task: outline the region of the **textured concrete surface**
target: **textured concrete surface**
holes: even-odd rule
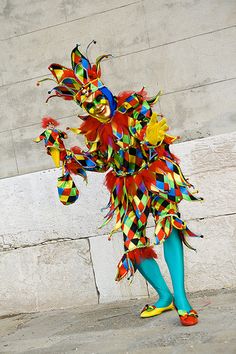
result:
[[[160,104],[161,109],[165,114],[168,119],[172,134],[181,136],[183,140],[194,140],[204,137],[218,135],[224,132],[229,133],[236,130],[236,101],[230,99],[231,96],[236,89],[236,80],[228,80],[209,85],[203,86],[189,90],[172,93],[164,95],[161,99]]]
[[[105,174],[93,173],[88,173],[88,185],[86,185],[80,177],[74,177],[80,191],[80,198],[76,204],[69,206],[63,206],[58,199],[56,185],[56,179],[61,174],[60,170],[48,170],[0,180],[0,185],[2,192],[2,197],[5,202],[2,212],[5,222],[0,224],[0,233],[4,238],[5,244],[12,248],[36,244],[61,237],[80,238],[107,234],[114,223],[112,222],[102,229],[97,229],[102,223],[106,211],[101,212],[102,208],[106,206],[109,198],[109,194],[103,184]],[[180,206],[186,220],[198,218],[207,218],[233,214],[235,210],[235,200],[234,196],[235,186],[235,154],[236,132],[232,133],[176,144],[171,147],[172,151],[180,158],[183,172],[201,193],[198,194],[205,198],[204,202],[181,202]],[[50,160],[49,155],[43,155],[44,160]],[[11,222],[14,209],[14,223]]]
[[[1,166],[4,166],[3,170],[2,177],[5,177],[18,174],[18,170],[17,163],[14,146],[12,138],[12,132],[10,131],[11,132],[4,132],[0,133],[0,152],[1,150],[0,156],[0,160]]]
[[[115,94],[122,90],[132,89],[137,91],[144,85],[151,96],[161,88],[165,94],[156,109],[167,115],[173,133],[180,134],[185,141],[228,132],[236,130],[235,107],[235,99],[234,95],[236,78],[235,71],[236,53],[234,44],[236,36],[236,6],[234,0],[223,1],[219,0],[178,1],[130,0],[115,1],[95,0],[91,2],[79,0],[34,1],[2,0],[0,6],[1,33],[0,50],[2,54],[0,60],[0,132],[7,142],[0,145],[1,167],[0,178],[38,171],[53,167],[50,160],[45,159],[39,146],[32,146],[31,139],[40,133],[40,120],[43,115],[49,114],[61,120],[62,127],[79,125],[75,115],[81,111],[74,103],[57,100],[52,100],[46,105],[45,102],[50,83],[45,83],[36,89],[36,81],[49,74],[47,68],[51,62],[58,62],[70,66],[70,50],[78,41],[84,50],[92,39],[97,39],[97,45],[90,49],[90,56],[93,60],[100,53],[113,53],[113,58],[102,63],[103,79]],[[74,138],[67,145],[74,145]],[[82,141],[76,140],[81,145]]]
[[[97,228],[104,222],[103,217],[106,212],[101,213],[101,208],[105,207],[109,200],[109,195],[107,189],[103,186],[104,174],[89,173],[89,183],[87,186],[81,178],[75,178],[76,183],[81,193],[80,197],[77,203],[69,206],[65,206],[59,202],[56,184],[57,178],[61,175],[61,171],[50,170],[1,180],[0,183],[4,198],[6,201],[3,211],[5,219],[5,223],[1,222],[0,227],[0,235],[4,235],[5,244],[11,248],[29,245],[36,245],[42,242],[48,241],[60,238],[69,238],[74,239],[87,237],[91,236],[102,235],[110,230],[112,226],[112,222],[101,230]],[[11,213],[14,209],[14,222],[11,222],[13,214]]]
[[[75,178],[80,190],[80,199],[72,206],[63,206],[57,198],[56,179],[61,174],[59,170],[46,170],[0,180],[1,195],[5,206],[1,209],[0,236],[0,294],[4,294],[0,304],[0,314],[66,307],[86,301],[103,303],[117,300],[147,296],[154,293],[138,274],[130,286],[126,280],[115,284],[116,266],[123,253],[122,238],[121,232],[114,234],[111,241],[106,240],[115,220],[100,230],[105,212],[100,210],[107,204],[109,196],[103,184],[104,174],[90,173],[88,186],[79,178]],[[200,191],[199,195],[205,198],[204,202],[181,202],[180,207],[183,218],[188,221],[190,229],[204,235],[204,239],[192,239],[188,241],[197,249],[196,253],[185,248],[186,276],[186,287],[188,291],[194,291],[210,289],[231,288],[236,286],[236,236],[235,161],[235,152],[236,132],[175,144],[171,149],[182,161],[181,165],[185,174]],[[161,268],[170,286],[169,274],[164,261],[161,247],[156,247]],[[154,241],[153,220],[150,216],[147,232],[153,243]],[[59,294],[60,290],[66,284],[65,291]],[[28,295],[22,298],[22,292]],[[49,155],[41,158],[49,159]],[[40,259],[48,260],[40,263]],[[42,291],[42,284],[46,284]],[[22,289],[21,293],[16,289]],[[82,290],[82,296],[78,295]]]
[[[1,39],[9,39],[7,38],[23,35],[35,31],[44,29],[48,27],[52,27],[66,22],[100,13],[118,8],[136,2],[134,1],[120,0],[117,7],[117,0],[93,0],[93,2],[85,2],[81,0],[68,0],[65,2],[62,0],[55,0],[52,5],[46,0],[35,1],[27,0],[21,0],[20,2],[17,0],[2,0],[0,10],[0,18],[2,25]]]
[[[96,281],[99,292],[99,302],[101,303],[114,301],[122,299],[132,299],[138,297],[138,298],[148,296],[148,292],[147,285],[143,277],[137,273],[131,285],[127,280],[122,281],[118,283],[114,281],[117,269],[116,267],[123,253],[122,233],[119,233],[113,236],[113,240],[109,243],[106,236],[101,237],[99,236],[90,238],[91,250],[91,256],[93,263]]]
[[[91,23],[88,28],[88,17],[73,21],[69,21],[58,26],[51,26],[39,31],[34,31],[21,36],[11,38],[4,41],[1,46],[5,49],[0,61],[3,67],[2,77],[4,85],[48,74],[47,67],[52,62],[65,63],[65,65],[70,64],[70,52],[73,46],[79,42],[84,48],[96,36],[98,43],[93,52],[95,56],[101,55],[101,52],[112,52],[116,55],[123,55],[135,51],[148,48],[148,38],[144,26],[145,19],[142,15],[143,9],[141,2],[130,4],[128,11],[126,7],[119,7],[118,10],[95,14],[91,18]],[[17,80],[13,71],[7,68],[15,59],[18,63]],[[14,48],[14,56],[9,54],[13,46]],[[138,18],[139,25],[135,26]],[[50,6],[54,7],[54,3]]]
[[[193,36],[200,36],[208,32],[212,32],[226,27],[235,25],[236,13],[236,8],[234,0],[228,0],[224,2],[221,0],[209,0],[205,1],[197,0],[174,1],[160,0],[144,0],[143,2],[146,19],[148,19],[146,23],[150,44],[152,46],[160,45],[164,43],[180,40]]]
[[[220,353],[234,354],[236,349],[235,331],[236,327],[234,319],[236,314],[235,303],[235,291],[229,292],[222,291],[217,293],[200,293],[191,295],[191,302],[193,306],[199,313],[199,324],[192,327],[184,327],[180,325],[178,317],[175,310],[150,319],[139,319],[139,312],[147,300],[150,304],[150,299],[144,299],[140,301],[118,302],[108,305],[99,305],[78,307],[68,310],[60,310],[47,312],[27,314],[19,314],[12,317],[0,317],[0,353],[6,354],[13,353],[53,353],[65,353],[98,354],[103,353],[116,354],[131,353],[142,354],[146,353],[175,354],[216,354]]]
[[[18,249],[10,252],[8,251],[1,253],[0,262],[0,274],[1,314],[15,313],[17,308],[24,312],[31,311],[37,311],[51,308],[72,307],[80,304],[97,303],[97,294],[92,265],[90,256],[88,240],[77,240],[61,243],[52,243],[49,245]]]

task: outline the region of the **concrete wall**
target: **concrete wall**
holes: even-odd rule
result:
[[[234,44],[236,36],[236,6],[234,0],[196,0],[179,1],[157,0],[131,1],[99,0],[89,1],[61,0],[51,1],[11,0],[7,1],[1,0],[0,5],[1,34],[0,49],[0,105],[0,159],[1,164],[0,177],[7,177],[41,170],[53,167],[51,161],[45,158],[44,151],[31,142],[31,138],[38,135],[41,130],[40,125],[41,117],[45,114],[50,114],[61,120],[62,127],[78,125],[78,120],[75,116],[79,108],[72,103],[54,99],[45,104],[48,88],[52,87],[50,83],[37,87],[35,82],[49,74],[47,66],[54,61],[70,66],[70,52],[76,43],[81,43],[83,49],[94,38],[98,43],[90,49],[90,56],[94,58],[103,53],[112,53],[114,57],[102,64],[104,82],[116,93],[124,89],[138,90],[144,85],[151,96],[161,89],[165,92],[159,107],[169,118],[173,133],[181,134],[184,141],[229,132],[235,129],[236,48]]]
[[[43,147],[32,143],[31,139],[41,133],[40,122],[44,114],[51,115],[60,120],[62,128],[79,125],[76,115],[79,111],[77,105],[59,100],[45,102],[50,84],[46,83],[36,88],[36,81],[48,75],[47,66],[53,61],[69,66],[70,51],[76,43],[81,43],[83,49],[94,38],[98,44],[90,49],[90,58],[105,53],[113,53],[113,58],[103,63],[103,81],[116,93],[124,89],[139,90],[144,84],[151,97],[160,88],[165,93],[156,109],[165,113],[172,128],[170,133],[182,135],[182,142],[173,148],[182,158],[183,168],[196,184],[206,199],[206,203],[183,205],[184,214],[194,227],[206,234],[206,240],[197,240],[198,255],[187,251],[187,286],[190,291],[205,289],[235,286],[233,253],[235,249],[235,194],[234,177],[236,168],[234,147],[236,126],[236,102],[235,98],[236,78],[236,4],[234,0],[198,0],[176,1],[153,0],[133,1],[95,0],[91,1],[69,0],[41,1],[17,0],[0,0],[1,37],[0,42],[0,164],[1,190],[2,194],[0,232],[0,313],[6,313],[72,306],[85,302],[109,301],[147,295],[151,291],[138,276],[131,287],[125,282],[116,285],[113,280],[116,264],[122,252],[121,236],[116,234],[113,242],[107,242],[106,237],[111,225],[102,230],[97,229],[101,222],[100,208],[105,204],[106,192],[102,186],[103,175],[91,175],[88,188],[79,181],[81,188],[80,202],[71,207],[63,207],[57,200],[55,185],[59,171],[54,171],[51,160],[45,153]],[[67,146],[83,143],[71,136]],[[148,230],[152,234],[152,221]]]
[[[84,303],[108,302],[116,300],[147,296],[154,293],[137,273],[133,284],[129,285],[126,279],[119,283],[114,282],[116,266],[122,254],[122,237],[120,233],[115,234],[109,243],[107,237],[114,221],[101,230],[97,228],[103,221],[100,209],[106,205],[108,194],[103,186],[104,174],[90,174],[87,186],[78,179],[77,182],[81,191],[79,202],[67,207],[63,206],[57,198],[56,179],[60,172],[56,170],[48,170],[0,180],[0,185],[4,207],[1,211],[3,221],[0,226],[0,290],[1,298],[0,313],[24,311],[36,311],[51,308],[74,306]],[[205,202],[181,202],[181,212],[194,231],[204,234],[205,238],[189,240],[197,248],[198,253],[185,249],[187,291],[193,291],[233,287],[236,283],[236,231],[235,196],[236,182],[235,177],[236,132],[176,144],[172,149],[183,161],[183,171],[200,190]],[[162,247],[156,247],[160,263],[166,277],[170,283],[167,270],[163,260]],[[153,242],[153,223],[150,219],[148,234]]]

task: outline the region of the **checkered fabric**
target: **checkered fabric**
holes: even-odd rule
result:
[[[124,103],[123,103],[118,107],[118,111],[122,113],[122,114],[129,113],[129,117],[139,121],[139,125],[143,123],[142,127],[147,123],[149,118],[150,118],[152,113],[151,106],[158,101],[158,100],[160,96],[161,92],[157,92],[159,93],[151,99],[149,100],[143,100],[142,96],[140,94],[134,93],[127,97]]]
[[[129,254],[127,253],[123,255],[117,266],[117,272],[115,280],[119,281],[120,280],[124,278],[126,276],[128,276],[128,279],[132,279],[136,270],[135,267],[135,266],[131,260],[130,261]]]
[[[46,129],[40,136],[33,140],[38,143],[39,142],[44,139],[45,147],[52,147],[56,148],[60,150],[65,150],[65,148],[62,138],[64,138],[66,133],[56,129],[50,130],[52,129]]]
[[[72,50],[71,55],[71,61],[72,69],[66,67],[62,65],[53,63],[49,67],[49,69],[54,78],[54,79],[49,78],[41,80],[38,83],[42,82],[46,80],[51,80],[55,81],[58,85],[51,89],[48,94],[53,94],[48,97],[47,101],[53,97],[60,97],[66,100],[74,100],[76,103],[81,105],[87,98],[87,94],[89,94],[97,91],[104,87],[104,85],[101,80],[101,72],[100,63],[103,58],[106,58],[110,55],[104,55],[97,57],[96,64],[92,65],[89,61],[80,51],[77,44],[76,47]]]
[[[117,218],[115,227],[111,234],[121,228],[124,240],[124,254],[118,265],[118,271],[116,279],[119,280],[126,275],[132,276],[135,271],[135,264],[131,265],[128,253],[138,248],[142,248],[150,246],[150,241],[145,232],[148,217],[150,212],[152,213],[156,224],[155,233],[156,244],[160,244],[167,238],[170,236],[173,227],[177,228],[180,232],[184,243],[190,248],[193,249],[186,241],[186,236],[203,237],[190,231],[185,222],[181,219],[179,215],[177,203],[159,197],[159,195],[149,191],[143,184],[143,188],[137,188],[135,195],[131,196],[128,191],[123,190],[123,197],[119,203],[117,192],[118,186],[116,185],[112,194],[110,208],[114,207],[113,211],[116,210]],[[113,212],[108,212],[108,218],[112,219]]]
[[[91,65],[89,61],[79,50],[77,45],[74,49],[71,54],[71,60],[72,68],[76,76],[81,84],[87,84],[89,81],[89,70],[91,70]]]
[[[114,171],[115,169],[117,175],[125,175],[130,174],[130,175],[138,171],[146,166],[147,162],[145,160],[141,150],[140,147],[136,147],[134,146],[126,149],[121,149],[117,152],[114,153]]]
[[[67,205],[73,204],[78,198],[79,196],[79,192],[72,178],[69,173],[65,173],[64,175],[58,178],[57,186],[59,198],[62,204]]]
[[[110,237],[115,232],[120,229],[122,230],[124,239],[124,254],[118,265],[118,271],[116,279],[119,280],[126,275],[132,276],[135,271],[135,264],[131,265],[132,261],[129,258],[128,253],[138,248],[148,247],[151,241],[146,237],[145,230],[149,213],[152,213],[156,224],[155,231],[156,244],[162,243],[165,239],[169,237],[173,227],[177,228],[182,236],[184,242],[190,249],[191,247],[186,241],[186,236],[198,236],[189,230],[185,222],[180,219],[178,211],[178,203],[183,199],[190,201],[200,200],[192,194],[189,189],[191,185],[185,178],[180,168],[171,155],[166,145],[164,151],[156,149],[150,149],[145,151],[136,141],[136,145],[125,149],[121,149],[112,154],[112,165],[113,169],[110,173],[116,177],[109,204],[110,209],[106,217],[104,224],[110,221],[116,212],[116,223],[111,233]]]
[[[144,111],[142,107],[149,105],[143,104],[135,109],[145,114],[136,114],[137,118],[127,115],[126,125],[121,124],[120,116],[114,117],[110,123],[98,127],[97,134],[93,135],[94,141],[87,140],[88,151],[87,155],[97,166],[90,169],[99,171],[99,165],[103,166],[102,171],[112,168],[105,178],[110,186],[110,199],[108,205],[109,210],[101,227],[105,225],[116,215],[116,223],[110,234],[109,239],[117,230],[122,229],[124,241],[124,254],[118,265],[117,281],[126,275],[132,276],[135,271],[135,265],[129,257],[129,253],[135,250],[150,247],[150,242],[145,233],[148,216],[152,213],[156,224],[155,231],[156,244],[163,242],[170,234],[173,227],[178,228],[185,244],[191,248],[185,240],[185,236],[198,236],[191,232],[183,220],[179,217],[177,204],[182,200],[195,201],[201,199],[194,196],[189,189],[193,186],[185,178],[177,162],[169,150],[169,146],[176,138],[166,135],[162,143],[156,147],[149,146],[142,140],[149,120],[148,110]],[[88,118],[88,136],[86,129],[86,123],[83,123],[83,132],[88,138],[93,120]],[[105,146],[102,137],[106,136],[105,129],[109,132],[106,151],[101,153]],[[130,103],[135,104],[135,100],[130,99]]]

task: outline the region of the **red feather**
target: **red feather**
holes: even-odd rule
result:
[[[71,158],[70,162],[68,162],[66,163],[66,167],[69,172],[74,174],[76,175],[78,174],[78,170],[81,169],[81,166],[76,160],[72,159]]]
[[[156,253],[153,248],[154,247],[146,247],[144,248],[140,248],[134,249],[134,250],[129,252],[128,255],[129,259],[135,264],[140,264],[143,260],[152,258],[156,259],[158,258]]]
[[[125,101],[130,95],[135,94],[139,95],[141,99],[141,101],[147,99],[147,93],[143,87],[139,92],[131,91],[132,90],[128,91],[124,91],[119,93],[117,97],[118,101],[118,105],[119,107],[122,103],[126,102]]]
[[[81,154],[82,152],[82,150],[77,146],[73,146],[75,147],[71,147],[71,151],[75,154]]]
[[[176,163],[180,164],[181,161],[180,160],[175,154],[171,153],[170,154],[172,158]]]
[[[107,188],[110,192],[112,191],[114,186],[116,182],[117,177],[114,175],[113,171],[111,171],[106,174],[104,183]]]

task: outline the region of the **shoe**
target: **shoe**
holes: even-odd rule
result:
[[[198,315],[196,311],[192,309],[188,312],[184,310],[178,310],[176,306],[174,305],[175,308],[179,316],[181,324],[184,326],[189,326],[196,325],[198,322]]]
[[[173,310],[174,308],[173,301],[170,305],[162,308],[157,308],[156,306],[152,305],[145,305],[145,306],[141,312],[140,315],[141,318],[146,318],[153,317],[159,315],[164,312],[167,311]]]

